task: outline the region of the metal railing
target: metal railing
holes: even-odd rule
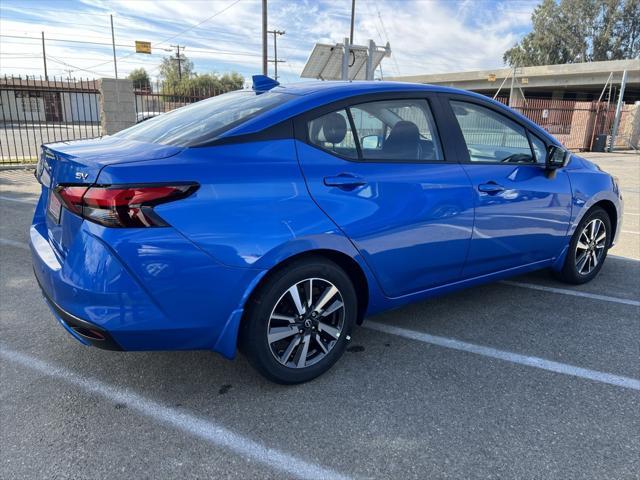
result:
[[[36,162],[42,144],[73,140],[93,138],[101,135],[98,85],[96,80],[55,78],[51,80],[3,76],[0,80],[0,165],[28,163]]]
[[[610,135],[615,115],[615,104],[604,101],[559,100],[546,98],[532,98],[525,100],[519,99],[511,107],[545,129],[570,149],[584,151],[590,151],[596,148],[598,137]],[[622,115],[624,124],[625,117],[633,115],[636,107],[628,104],[623,106]],[[499,96],[497,100],[508,105],[508,98]],[[618,141],[615,146],[620,146]]]
[[[159,82],[141,88],[139,87],[134,89],[136,100],[135,104],[136,108],[137,121],[140,122],[157,115],[163,113],[215,96],[225,93],[230,90],[210,86],[186,88],[181,86],[174,86]]]

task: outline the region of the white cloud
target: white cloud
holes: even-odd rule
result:
[[[114,13],[116,41],[119,73],[122,77],[136,67],[143,66],[155,75],[162,56],[170,54],[162,49],[178,42],[186,47],[185,54],[193,60],[198,72],[235,70],[247,75],[261,71],[261,0],[242,0],[225,11],[196,27],[200,22],[231,5],[234,0],[181,1],[80,0],[76,9],[45,2],[25,4],[16,0],[3,0],[0,14],[0,34],[39,37],[42,30],[49,39],[71,39],[108,44],[100,45],[47,41],[49,74],[66,75],[65,69],[72,69],[75,76],[113,76],[109,14]],[[385,75],[432,73],[497,67],[502,64],[502,55],[528,27],[530,14],[537,0],[502,3],[486,0],[357,0],[355,43],[365,44],[370,37],[382,46],[389,40],[393,58],[382,61]],[[285,81],[296,81],[315,42],[340,42],[349,32],[350,4],[349,0],[269,0],[269,28],[286,29],[286,35],[278,38],[279,56],[288,60],[278,68]],[[41,44],[39,40],[2,37],[0,41],[0,70],[7,74],[42,74]],[[152,41],[154,52],[151,56],[133,53],[134,40]]]

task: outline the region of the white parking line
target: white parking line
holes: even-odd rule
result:
[[[442,347],[471,353],[549,371],[586,379],[598,382],[635,390],[640,390],[640,380],[628,377],[620,376],[565,364],[536,357],[523,355],[507,351],[500,350],[489,347],[473,344],[450,338],[432,335],[373,321],[365,321],[363,326],[374,330]]]
[[[502,284],[529,289],[566,295],[580,297],[609,302],[635,306],[640,306],[640,301],[608,296],[580,291],[551,287],[530,283],[511,281],[506,280],[499,282]]]
[[[83,377],[71,371],[43,361],[20,352],[0,347],[0,356],[4,359],[37,372],[45,376],[60,380],[102,397],[111,402],[123,404],[147,417],[202,439],[218,447],[224,448],[297,478],[314,479],[333,479],[340,480],[350,478],[335,471],[301,459],[283,451],[268,447],[225,428],[215,423],[164,405],[135,393],[92,379]]]
[[[0,238],[0,245],[6,245],[25,250],[29,250],[29,248],[27,244],[23,242],[19,242],[3,238]]]
[[[627,257],[616,255],[611,254],[607,254],[607,258],[616,258],[614,259],[630,262],[640,262],[640,260],[638,259]]]
[[[621,230],[622,233],[631,234],[640,235],[640,231]]]
[[[11,197],[4,196],[0,196],[0,200],[8,201],[13,202],[25,204],[34,205],[37,203],[37,200],[29,200]]]

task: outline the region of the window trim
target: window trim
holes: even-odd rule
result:
[[[357,135],[355,131],[353,121],[349,110],[347,106],[329,111],[318,116],[305,121],[304,126],[305,138],[307,139],[305,143],[322,151],[347,161],[358,162],[360,158],[360,152],[358,144]],[[322,146],[312,142],[309,136],[309,122],[320,118],[331,113],[338,113],[344,111],[346,114],[348,126],[352,131],[356,148],[357,158],[348,157],[328,148]],[[295,121],[294,123],[294,129],[295,127]]]
[[[533,147],[533,143],[531,137],[534,137],[541,141],[545,147],[545,152],[546,152],[549,146],[549,144],[546,140],[529,129],[527,129],[527,136],[528,136],[532,151],[534,154],[534,158],[535,156],[535,150]],[[535,164],[540,165],[546,168],[546,157],[544,158],[542,162],[538,162],[536,158],[536,160]]]
[[[436,92],[385,92],[352,96],[344,99],[326,104],[307,111],[294,118],[294,128],[295,138],[312,147],[349,162],[379,164],[436,164],[459,163],[448,159],[447,148],[443,141],[438,119],[440,113],[437,102]],[[350,108],[359,105],[381,101],[393,101],[395,100],[414,100],[426,102],[434,122],[436,137],[439,142],[443,158],[439,160],[378,159],[364,159],[360,150],[359,140],[353,124]],[[358,153],[358,158],[349,158],[315,144],[309,138],[308,126],[309,122],[329,113],[341,111],[345,110],[350,119],[350,128],[352,129]]]

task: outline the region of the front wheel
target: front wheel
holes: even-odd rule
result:
[[[557,275],[560,280],[574,284],[581,284],[591,281],[598,273],[602,267],[611,243],[611,223],[608,215],[603,209],[596,207],[586,214],[578,226],[571,240],[563,268]]]
[[[308,381],[327,371],[343,354],[357,315],[356,292],[347,274],[334,262],[318,257],[296,262],[273,274],[250,300],[240,334],[240,347],[254,367],[267,378],[278,383],[291,384]]]

